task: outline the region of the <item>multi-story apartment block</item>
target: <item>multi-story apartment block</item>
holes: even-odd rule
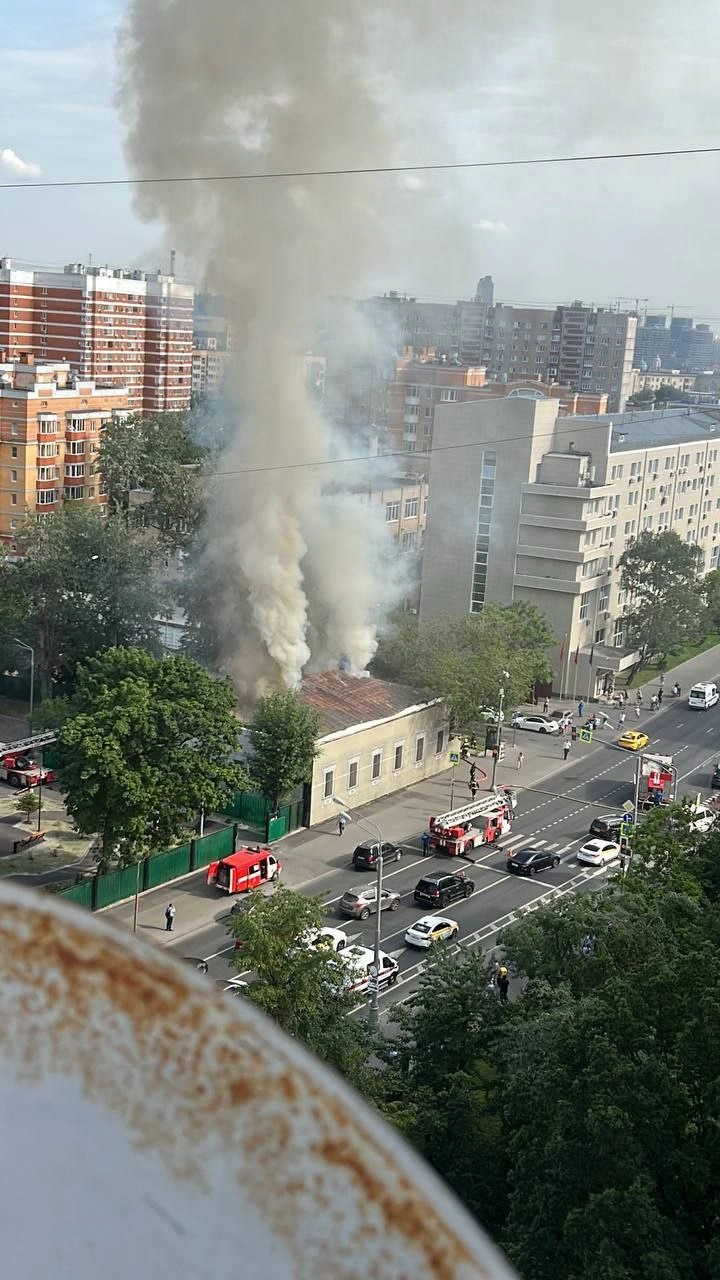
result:
[[[127,417],[130,409],[128,389],[100,387],[73,374],[67,362],[36,364],[31,353],[17,361],[5,361],[5,353],[0,353],[0,541],[12,549],[18,529],[28,516],[49,517],[64,503],[86,503],[105,511],[107,496],[96,466],[103,425],[117,417]]]
[[[612,684],[615,675],[638,656],[626,648],[623,610],[627,603],[620,589],[618,564],[624,550],[641,532],[671,530],[698,548],[700,573],[720,567],[720,413],[682,407],[654,413],[559,418],[557,402],[510,398],[439,407],[435,422],[435,443],[429,470],[430,502],[424,549],[420,610],[423,619],[481,611],[485,601],[529,600],[545,612],[555,632],[554,689],[591,696]]]
[[[437,405],[505,396],[536,398],[550,397],[558,401],[560,413],[602,413],[607,411],[607,394],[573,392],[566,386],[543,383],[529,376],[500,383],[489,383],[485,366],[467,366],[445,358],[419,358],[404,356],[397,362],[394,381],[388,384],[385,451],[425,454],[432,448],[434,412]]]
[[[690,393],[695,390],[696,375],[690,374],[683,374],[675,370],[655,370],[651,372],[645,372],[638,369],[633,369],[631,379],[631,396],[646,391],[658,391],[663,387],[670,387],[675,390]]]
[[[28,350],[40,361],[64,361],[83,379],[110,387],[127,388],[130,410],[152,412],[189,408],[191,384],[193,287],[176,281],[174,276],[69,264],[62,273],[14,269],[10,258],[0,259],[0,345],[12,361]]]

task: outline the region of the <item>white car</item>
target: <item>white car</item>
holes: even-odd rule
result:
[[[343,991],[351,993],[361,993],[367,990],[371,967],[374,963],[374,953],[372,949],[356,944],[342,951],[339,957],[348,972],[342,985]],[[381,950],[379,956],[380,963],[379,982],[380,987],[393,985],[397,981],[399,970],[398,962]]]
[[[691,807],[690,814],[690,830],[700,833],[706,833],[714,826],[716,819],[716,813],[706,805],[700,804],[696,804]]]
[[[304,947],[320,950],[328,949],[338,953],[348,947],[348,936],[344,931],[338,928],[324,926],[317,929],[308,930],[299,940]]]
[[[446,942],[452,940],[457,934],[459,930],[458,923],[448,918],[432,915],[426,915],[417,920],[406,932],[404,940],[408,945],[423,949],[429,949],[433,944]]]
[[[612,841],[597,838],[589,841],[582,846],[578,852],[577,857],[578,862],[594,866],[603,866],[618,859],[620,852],[620,845]]]
[[[534,731],[546,734],[558,734],[560,731],[560,725],[557,720],[541,714],[527,714],[515,713],[512,718],[512,727],[522,729]]]

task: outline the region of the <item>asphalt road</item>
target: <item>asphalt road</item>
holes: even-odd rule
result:
[[[535,789],[522,790],[511,834],[490,851],[477,850],[477,860],[423,857],[419,848],[421,832],[407,832],[402,863],[389,865],[383,881],[402,894],[400,910],[383,913],[383,949],[396,958],[401,969],[398,984],[381,994],[381,1006],[387,1014],[393,1003],[407,998],[417,984],[424,954],[404,945],[404,934],[410,923],[426,912],[414,906],[412,892],[419,878],[428,871],[463,867],[476,887],[471,897],[443,909],[442,914],[458,920],[460,942],[490,948],[513,912],[551,894],[595,888],[609,872],[579,865],[576,856],[593,818],[604,812],[618,812],[624,801],[632,798],[635,755],[615,747],[616,730],[599,730],[591,747],[575,742],[566,768]],[[706,712],[688,710],[686,700],[668,701],[659,713],[644,712],[639,724],[631,714],[626,724],[649,733],[649,749],[673,755],[679,774],[679,795],[709,794],[712,765],[720,756],[720,705]],[[341,921],[336,904],[345,889],[374,881],[373,872],[356,872],[349,866],[347,870],[330,871],[306,891],[323,894],[329,923],[345,928],[350,939],[372,947],[374,921]],[[230,977],[229,961],[233,952],[222,920],[178,944],[180,951],[208,959],[211,977]],[[531,879],[507,874],[503,850],[531,844],[551,849],[560,857],[560,865]]]

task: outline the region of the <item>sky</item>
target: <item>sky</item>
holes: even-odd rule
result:
[[[479,0],[456,26],[453,5],[420,48],[384,41],[394,56],[377,69],[378,91],[397,121],[393,161],[407,164],[720,145],[720,7],[708,0],[684,6],[664,0],[607,0],[601,5],[560,0],[519,0],[503,6]],[[670,305],[709,321],[720,332],[720,256],[715,253],[720,155],[639,160],[374,179],[379,201],[392,201],[398,183],[414,192],[417,220],[436,228],[437,251],[420,253],[410,225],[367,281],[367,290],[396,288],[423,297],[453,300],[471,294],[479,275],[493,274],[498,300],[547,304],[579,298],[602,305],[620,297],[657,310]],[[153,268],[167,260],[162,228],[139,220],[129,188],[32,191],[33,170],[24,175],[18,162],[38,169],[45,180],[126,177],[114,35],[125,6],[117,0],[63,0],[61,21],[56,0],[6,0],[0,57],[3,91],[0,113],[0,181],[22,180],[23,189],[1,191],[2,254],[49,267],[76,260]],[[315,155],[298,157],[299,164],[323,163],[321,138]],[[347,200],[353,197],[355,178],[347,180]]]

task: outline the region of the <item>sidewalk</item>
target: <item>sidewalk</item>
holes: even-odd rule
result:
[[[322,892],[322,877],[342,869],[350,872],[352,851],[358,843],[381,830],[382,838],[402,845],[405,849],[418,851],[430,815],[449,809],[452,802],[455,807],[470,799],[466,762],[413,787],[362,807],[342,835],[338,837],[336,812],[323,824],[293,833],[275,847],[283,865],[282,884],[298,890],[317,881],[317,892]],[[142,894],[139,905],[138,934],[162,947],[185,937],[185,954],[192,954],[192,935],[220,923],[228,915],[232,902],[223,898],[198,875]],[[562,738],[517,731],[515,748],[509,723],[505,727],[506,758],[497,765],[496,785],[532,789],[564,768]],[[627,720],[626,727],[643,727],[651,713],[654,721],[678,701],[668,693],[676,679],[680,681],[684,700],[693,684],[717,678],[720,670],[720,646],[665,672],[665,700],[660,711],[648,712],[650,698],[660,685],[657,677],[642,686],[644,705],[641,721]],[[132,929],[133,902],[109,908],[101,914],[124,929]],[[480,753],[476,757],[480,793],[490,787],[493,759]],[[164,911],[169,900],[177,907],[174,933],[165,932]],[[552,700],[551,709],[561,706],[571,712],[577,725],[577,707],[569,700]],[[572,764],[579,750],[590,752],[597,748],[575,743],[568,764]],[[524,752],[524,766],[517,770],[517,751]],[[613,731],[599,742],[612,740],[617,719],[612,716]],[[586,715],[602,703],[585,706]]]

